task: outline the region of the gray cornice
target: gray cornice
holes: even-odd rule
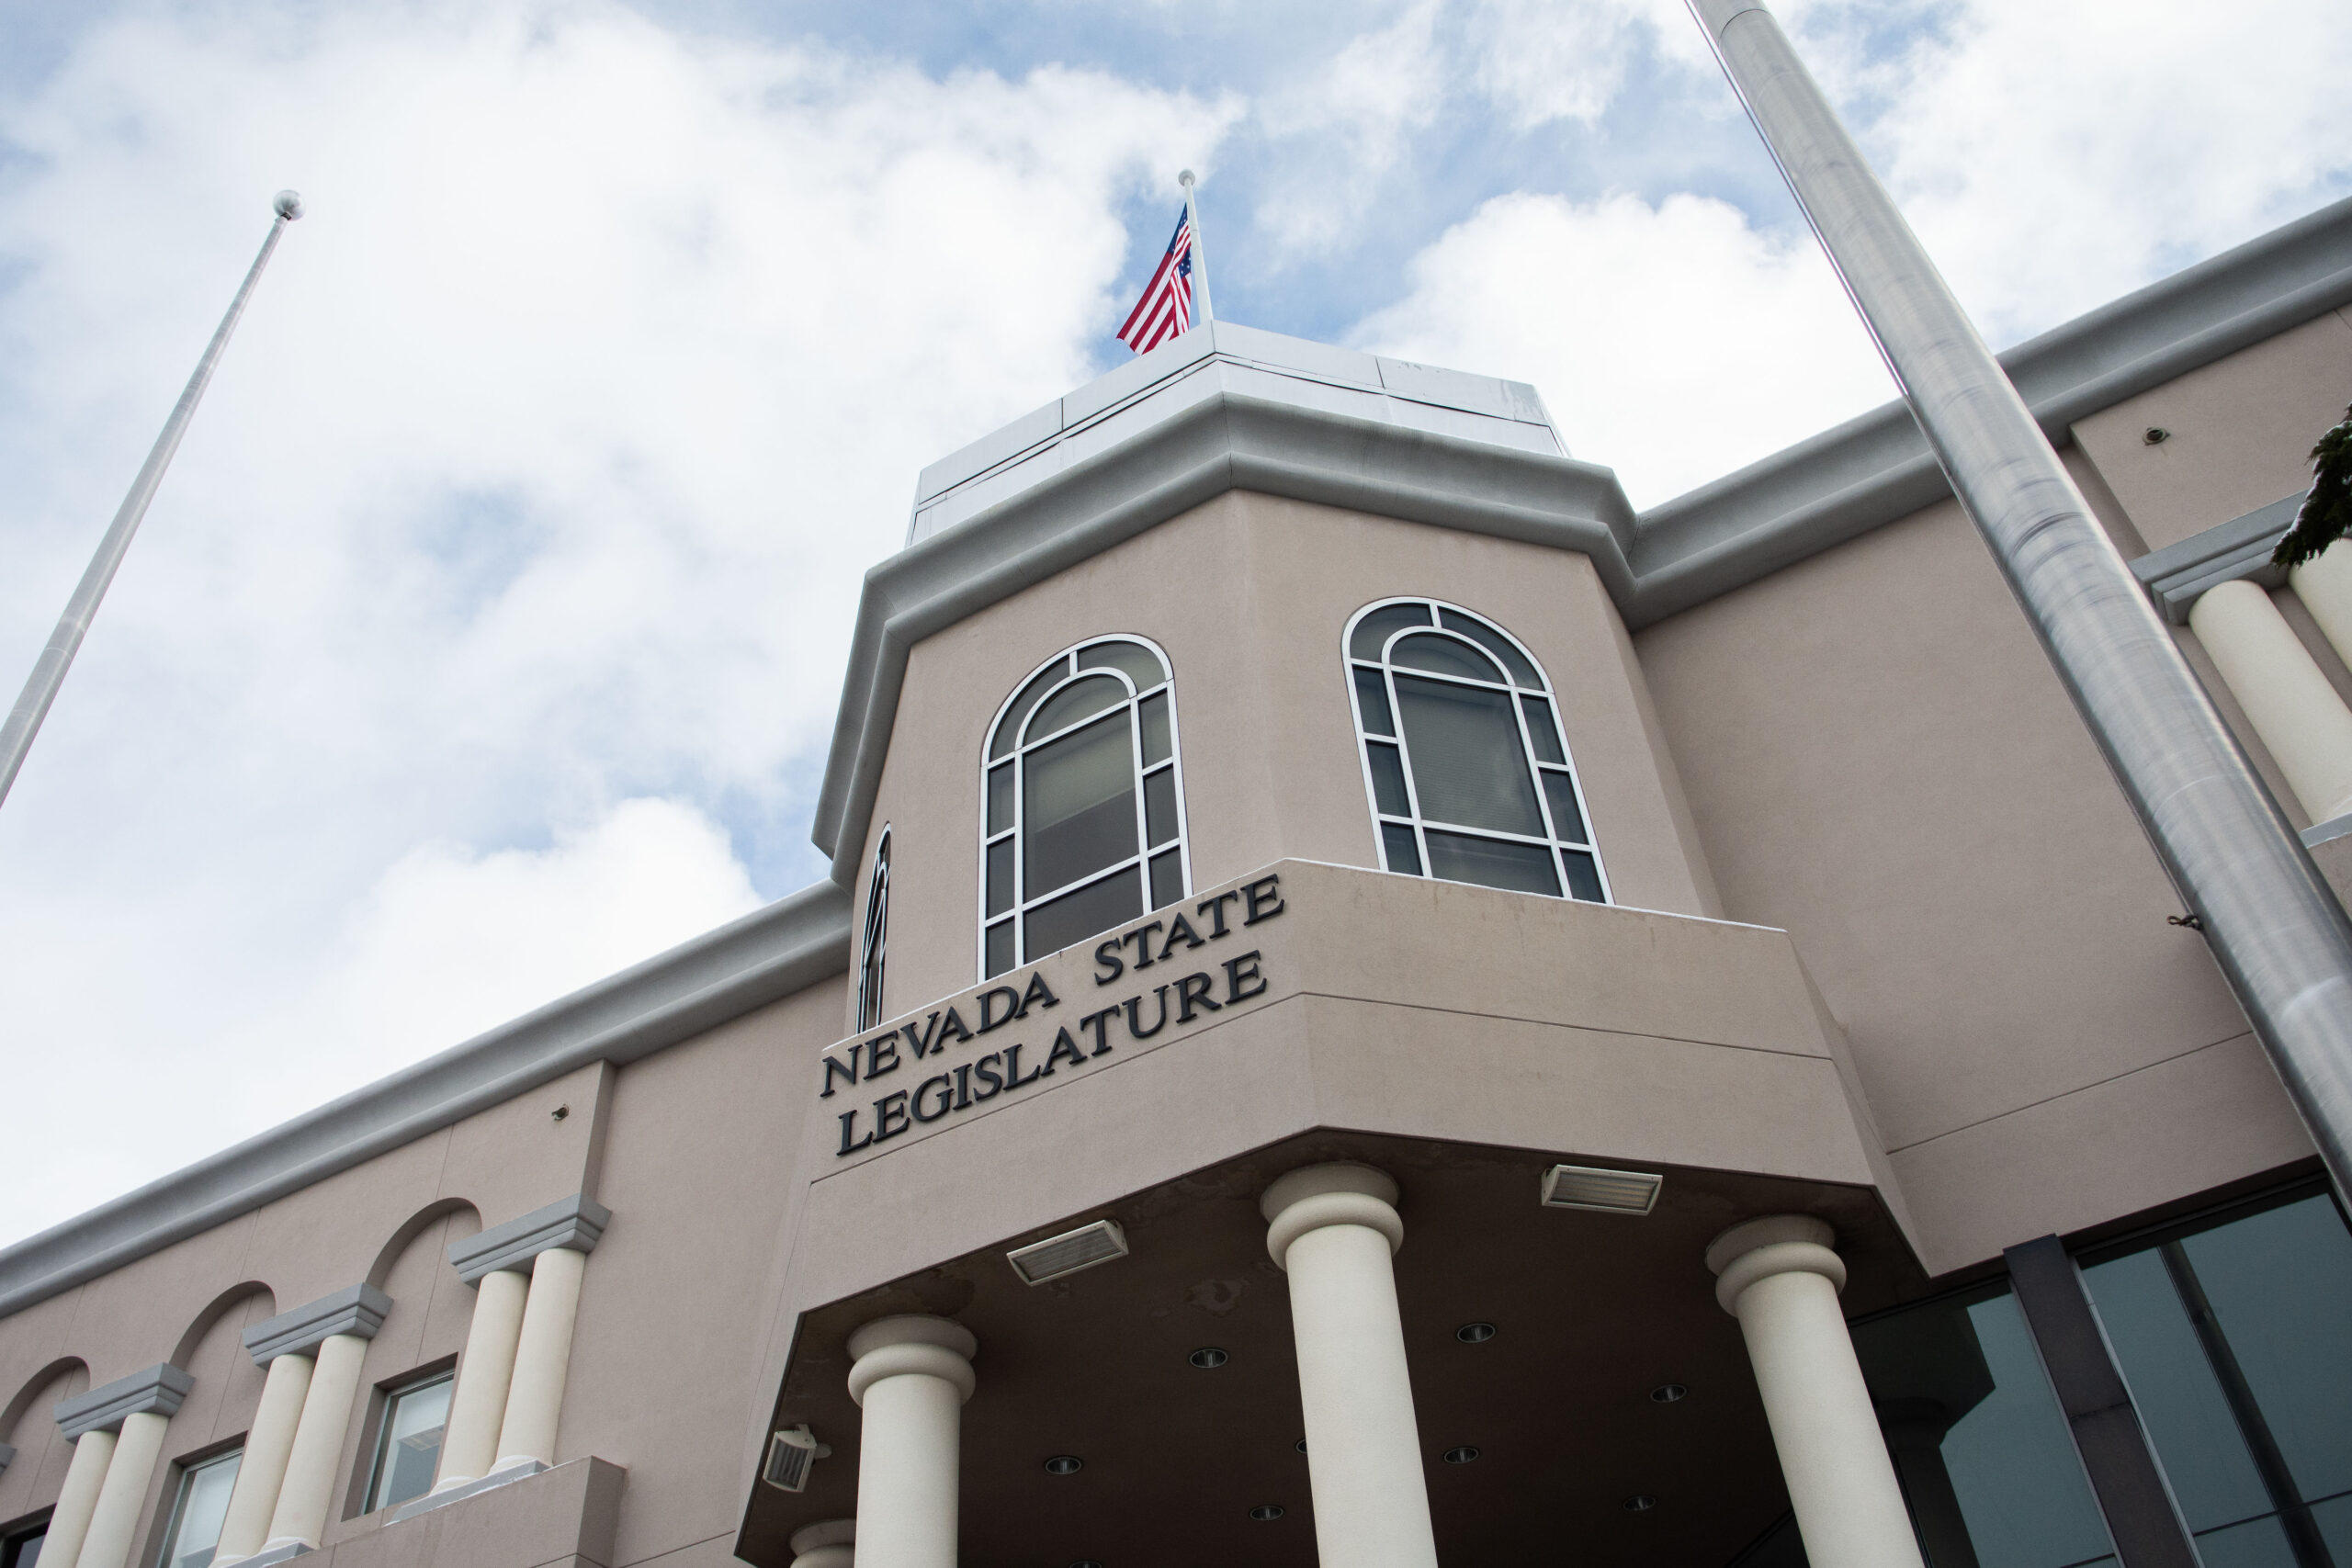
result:
[[[849,898],[835,884],[821,882],[0,1252],[0,1315],[8,1314],[599,1059],[626,1064],[847,970],[849,960]]]
[[[2285,581],[2285,571],[2270,563],[2279,541],[2293,524],[2307,491],[2295,494],[2132,560],[2132,570],[2168,622],[2184,626],[2197,599],[2207,590],[2224,581],[2248,578],[2269,589]]]
[[[167,1417],[176,1413],[194,1384],[190,1373],[168,1363],[160,1364],[56,1404],[53,1416],[64,1438],[73,1441],[91,1431],[117,1429],[131,1415],[152,1412]]]
[[[373,1339],[394,1303],[383,1292],[363,1281],[254,1325],[243,1332],[243,1343],[256,1365],[266,1365],[277,1356],[311,1350],[328,1337],[341,1333]]]
[[[493,1270],[513,1269],[527,1273],[532,1261],[543,1251],[560,1247],[584,1253],[592,1253],[612,1216],[609,1211],[583,1194],[576,1194],[449,1245],[447,1256],[463,1281],[470,1286]]]

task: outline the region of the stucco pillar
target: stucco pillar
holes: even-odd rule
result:
[[[1720,1235],[1705,1252],[1708,1267],[1718,1275],[1717,1300],[1740,1323],[1809,1563],[1815,1568],[1923,1568],[1905,1506],[1837,1298],[1846,1280],[1845,1266],[1830,1246],[1836,1235],[1827,1224],[1807,1216],[1784,1215],[1748,1221]]]
[[[2314,824],[2352,812],[2352,715],[2263,588],[2250,581],[2239,580],[2219,584],[2201,595],[2190,611],[2189,624]]]
[[[835,1519],[804,1527],[790,1537],[789,1544],[795,1554],[790,1568],[854,1568],[855,1520]]]
[[[528,1463],[551,1467],[586,1257],[580,1251],[557,1247],[536,1256],[517,1340],[509,1393],[499,1437],[494,1471]]]
[[[953,1568],[956,1561],[960,1407],[976,1387],[970,1362],[978,1345],[970,1331],[946,1318],[903,1314],[871,1322],[852,1334],[847,1346],[854,1359],[847,1388],[862,1413],[854,1554],[869,1568]]]
[[[311,1379],[313,1361],[308,1354],[280,1354],[267,1362],[263,1392],[246,1438],[213,1562],[220,1568],[259,1551],[266,1540]]]
[[[156,1464],[162,1454],[169,1417],[156,1411],[145,1411],[124,1417],[75,1568],[127,1568],[140,1518]]]
[[[435,1492],[461,1485],[488,1473],[496,1458],[529,1284],[528,1275],[509,1269],[484,1273],[477,1283],[477,1298],[459,1364],[438,1466]]]
[[[316,1348],[313,1368],[293,1438],[263,1554],[292,1554],[296,1546],[314,1549],[321,1543],[332,1504],[334,1485],[362,1374],[367,1340],[356,1334],[344,1333],[328,1336]]]
[[[2337,540],[2317,557],[2290,570],[2288,581],[2332,645],[2347,664],[2352,664],[2352,541]]]
[[[1394,1179],[1371,1167],[1341,1163],[1296,1169],[1273,1181],[1261,1200],[1272,1258],[1288,1275],[1319,1559],[1349,1568],[1435,1568],[1436,1555],[1392,1264],[1403,1235]]]
[[[43,1555],[64,1568],[73,1568],[85,1542],[118,1439],[113,1430],[92,1430],[74,1440],[71,1461],[43,1541]]]

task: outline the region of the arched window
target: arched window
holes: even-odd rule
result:
[[[883,994],[886,956],[891,832],[887,823],[876,846],[866,900],[858,981],[857,1028],[860,1032],[875,1028],[883,1015]]]
[[[1427,599],[1369,605],[1351,620],[1344,641],[1366,784],[1385,867],[1391,872],[1536,893],[1607,903],[1608,886],[1548,682],[1528,651],[1500,627],[1455,606]]]
[[[1136,637],[1112,637],[1087,642],[1058,655],[1033,674],[1003,706],[989,731],[983,764],[980,975],[988,978],[1185,897],[1189,883],[1175,711],[1167,660],[1156,647]]]

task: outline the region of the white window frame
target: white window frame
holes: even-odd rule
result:
[[[890,824],[885,824],[876,844],[869,879],[863,924],[857,994],[857,1032],[861,1033],[876,1026],[883,1015],[892,833]]]
[[[457,1368],[452,1366],[435,1371],[413,1375],[390,1385],[380,1385],[384,1393],[377,1417],[363,1498],[366,1513],[394,1506],[381,1500],[395,1418],[400,1403],[405,1398],[444,1382],[451,1386],[451,1406],[453,1410]],[[443,1432],[446,1448],[447,1417],[445,1413]]]
[[[1590,856],[1605,905],[1615,902],[1595,825],[1566,731],[1557,694],[1542,662],[1524,643],[1488,615],[1430,595],[1399,595],[1366,604],[1348,618],[1341,636],[1341,671],[1354,728],[1376,862],[1384,870],[1435,880],[1427,838],[1427,829],[1546,848],[1559,885],[1553,896],[1575,899],[1559,856],[1563,849]],[[1541,685],[1518,685],[1507,667],[1500,685],[1408,667],[1412,677],[1506,694],[1517,723],[1521,753],[1549,836],[1542,839],[1424,818],[1419,804],[1408,741],[1405,734],[1391,654],[1399,637],[1426,633],[1459,642],[1490,663],[1500,666],[1493,652],[1473,638],[1439,624],[1445,612],[1473,620],[1502,639],[1524,658]],[[1384,640],[1376,660],[1360,660],[1351,651],[1357,626],[1374,612],[1396,605],[1424,605],[1431,612],[1428,624],[1399,626]],[[1381,809],[1370,747],[1393,744],[1399,753],[1410,817],[1401,818]],[[1543,779],[1546,773],[1565,773],[1587,836],[1582,841],[1561,836]],[[1394,735],[1379,735],[1368,730],[1358,691],[1357,671],[1377,670],[1389,707]],[[1564,761],[1545,763],[1533,741],[1522,694],[1542,696],[1551,715],[1553,734]],[[1385,823],[1409,827],[1420,862],[1419,873],[1389,865]]]
[[[235,1447],[195,1460],[182,1461],[175,1467],[177,1473],[168,1520],[156,1560],[160,1568],[169,1568],[179,1552],[179,1536],[187,1522],[187,1513],[198,1476],[208,1471],[232,1463],[242,1469],[243,1443]]]
[[[979,845],[976,915],[976,974],[989,980],[988,938],[991,928],[1012,920],[1014,931],[1012,964],[1002,974],[1046,955],[1028,949],[1025,928],[1028,916],[1039,906],[1133,866],[1137,867],[1145,913],[1160,907],[1152,900],[1150,862],[1172,847],[1149,843],[1146,776],[1170,771],[1173,778],[1180,889],[1171,904],[1188,896],[1193,886],[1173,663],[1161,645],[1139,635],[1124,633],[1090,637],[1041,662],[1013,685],[987,727],[979,761]],[[1026,887],[1023,843],[1026,828],[1023,759],[1038,747],[1120,709],[1102,709],[1050,734],[1016,741],[1002,758],[991,758],[1013,703],[1058,662],[1069,671],[1064,680],[1046,689],[1017,716],[1023,725],[1071,682],[1102,674],[1115,676],[1125,687],[1134,777],[1138,852],[1059,886],[1035,892]],[[1123,642],[1147,649],[1159,660],[1164,677],[1154,686],[1138,688],[1125,671],[1112,666],[1080,667],[1079,656],[1094,648]],[[1166,694],[1170,752],[1165,761],[1145,765],[1139,703],[1153,692]],[[1014,892],[1009,910],[991,917],[988,909],[989,849],[1010,840]],[[1010,827],[991,835],[989,824],[989,774],[996,766],[1011,767],[1012,799]]]

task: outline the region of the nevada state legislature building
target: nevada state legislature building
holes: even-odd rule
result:
[[[2284,1092],[2019,613],[1898,403],[1640,514],[1604,466],[1569,455],[1532,388],[1215,323],[1188,333],[922,471],[906,547],[867,574],[814,832],[831,878],[0,1254],[0,1568],[199,1568],[306,1560],[334,1568],[955,1568],[1910,1567],[2352,1568],[2352,1238]],[[2279,581],[2266,564],[2309,479],[2304,454],[2352,399],[2352,203],[2339,204],[2091,313],[2007,355],[2011,374],[2324,871],[2352,886],[2352,545]]]

